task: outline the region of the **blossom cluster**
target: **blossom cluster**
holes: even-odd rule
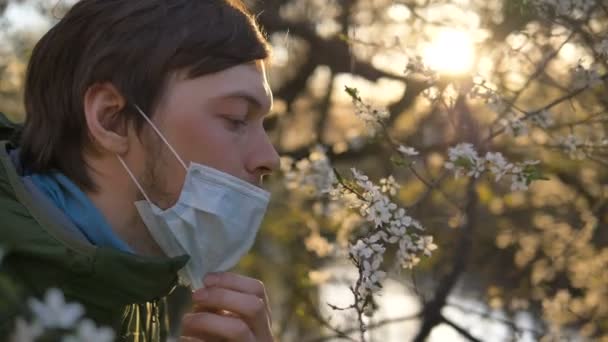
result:
[[[328,158],[323,147],[319,145],[311,150],[309,157],[296,161],[289,157],[281,157],[281,169],[284,175],[285,182],[287,189],[292,190],[297,189],[313,197],[317,197],[323,194],[332,187],[332,184],[336,181],[334,173]]]
[[[571,159],[579,160],[584,159],[585,155],[584,151],[580,148],[585,144],[583,140],[577,136],[572,134],[568,134],[570,135],[558,137],[558,143],[561,148],[566,152],[567,152]]]
[[[373,136],[381,125],[383,121],[387,119],[391,115],[386,108],[376,107],[366,102],[361,98],[357,89],[349,87],[345,87],[345,90],[352,100],[353,104],[355,107],[355,113],[357,117],[365,123],[368,129],[368,133]]]
[[[302,192],[311,197],[328,196],[332,203],[357,214],[361,219],[358,223],[358,227],[367,227],[366,233],[348,246],[348,254],[359,269],[358,294],[362,297],[375,293],[381,289],[381,283],[387,274],[381,269],[387,245],[397,245],[396,258],[403,268],[413,268],[419,261],[422,254],[429,256],[436,247],[431,236],[421,236],[424,229],[421,223],[409,216],[406,211],[391,200],[391,196],[395,196],[401,187],[392,175],[381,179],[376,185],[366,175],[355,169],[351,169],[353,179],[344,179],[335,172],[322,148],[315,147],[308,158],[295,162],[288,158],[282,164],[286,185],[290,189]],[[400,146],[398,150],[405,157],[417,156],[418,152],[413,147]]]
[[[553,115],[548,109],[544,109],[529,115],[529,116],[532,123],[541,128],[546,129],[553,125],[555,122],[553,119]]]
[[[509,102],[487,86],[482,82],[473,86],[468,94],[470,98],[483,100],[490,110],[503,116],[499,121],[508,133],[514,136],[524,135],[528,133],[531,125],[544,129],[548,129],[555,124],[554,115],[549,109],[544,108],[534,112],[519,114],[510,108]]]
[[[531,182],[542,178],[535,166],[540,161],[525,161],[522,163],[514,163],[508,162],[500,152],[487,152],[484,157],[479,156],[473,145],[469,143],[462,143],[448,149],[449,161],[445,163],[445,168],[453,171],[457,178],[464,175],[470,177],[477,178],[487,171],[491,172],[494,176],[497,183],[503,176],[511,175],[511,191],[527,190]]]
[[[478,98],[486,102],[489,107],[498,114],[505,114],[499,121],[506,132],[515,137],[528,134],[532,125],[545,130],[557,127],[554,118],[554,114],[547,108],[532,112],[525,112],[519,113],[514,110],[510,110],[508,102],[493,91],[483,81],[470,89],[469,96],[473,98]],[[552,139],[558,143],[556,147],[562,150],[572,159],[581,160],[587,157],[593,149],[608,149],[608,139],[602,138],[596,140],[588,137],[585,139],[570,133],[565,135],[551,134]],[[594,86],[603,80],[597,70],[585,67],[580,63],[571,70],[572,78],[572,87],[576,90]],[[455,168],[457,177],[466,169],[469,176],[478,176],[485,170],[484,159],[480,159],[474,151],[466,151],[470,147],[461,147],[463,154],[469,159],[459,168]],[[526,178],[521,176],[517,177],[520,181],[514,187],[525,189],[522,183]],[[608,38],[602,42],[604,51],[608,56]],[[524,168],[534,163],[528,162],[523,164]],[[453,168],[450,163],[447,168]]]
[[[427,82],[431,84],[435,82],[439,77],[438,73],[427,66],[423,61],[421,56],[415,56],[410,58],[409,57],[404,74],[407,76],[415,74],[424,77],[427,81]]]
[[[570,134],[563,136],[557,136],[556,139],[559,148],[566,152],[571,159],[576,160],[583,160],[595,149],[601,150],[600,149],[604,150],[608,149],[608,138],[594,138],[588,137],[584,139],[574,134]]]
[[[531,124],[544,129],[551,127],[555,122],[553,119],[553,115],[549,110],[545,109],[539,111],[526,114],[525,116],[519,115],[515,111],[510,111],[499,121],[510,135],[517,137],[529,133],[529,125]]]
[[[586,67],[580,62],[574,67],[570,71],[572,78],[572,87],[575,89],[579,89],[583,88],[592,87],[601,83],[601,76],[599,72],[595,68],[591,67]]]
[[[599,55],[603,57],[608,57],[608,38],[605,38],[595,45],[595,50],[597,53]]]
[[[547,109],[543,109],[534,112],[523,114],[519,114],[515,111],[510,109],[510,105],[507,100],[485,85],[485,81],[472,87],[468,94],[470,98],[483,100],[490,110],[500,115],[504,115],[500,120],[501,125],[513,136],[519,136],[529,133],[529,123],[545,130],[555,124],[552,113]]]
[[[115,334],[112,329],[105,327],[97,327],[93,321],[83,318],[84,312],[83,306],[77,303],[67,303],[61,291],[55,288],[47,289],[43,302],[33,298],[28,301],[28,305],[35,318],[29,323],[21,317],[16,320],[16,328],[12,336],[11,342],[33,342],[51,332],[56,331],[74,331],[62,337],[61,342],[110,342],[114,340]]]
[[[386,276],[385,272],[380,270],[387,244],[394,244],[398,246],[396,254],[398,260],[403,268],[412,268],[420,261],[419,254],[430,256],[432,251],[438,247],[433,242],[432,236],[422,236],[418,234],[425,230],[420,223],[407,214],[406,210],[400,207],[390,199],[389,194],[395,193],[396,187],[386,185],[394,182],[385,178],[380,181],[380,186],[376,185],[365,175],[353,168],[351,170],[353,178],[350,182],[342,178],[329,193],[331,199],[342,202],[348,207],[357,211],[372,227],[366,235],[350,246],[349,253],[361,270],[359,292],[363,296],[377,292],[381,287],[380,283]]]
[[[467,95],[472,99],[479,99],[486,103],[486,104],[492,111],[500,114],[508,110],[509,106],[508,102],[501,96],[487,85],[485,80],[481,80],[480,82],[473,85]]]
[[[419,153],[415,148],[408,146],[400,145],[397,150],[404,156],[407,157],[413,157],[419,155]]]
[[[558,16],[565,17],[572,17],[576,18],[587,15],[597,4],[597,0],[535,0],[534,4],[540,15],[545,18],[550,18],[552,13]]]

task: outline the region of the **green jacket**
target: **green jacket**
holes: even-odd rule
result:
[[[175,288],[177,281],[177,271],[183,267],[188,260],[187,256],[171,258],[137,256],[108,248],[100,248],[73,236],[37,202],[23,182],[9,154],[15,146],[7,140],[18,127],[12,124],[0,112],[0,245],[7,252],[0,264],[0,277],[8,277],[20,289],[18,305],[0,305],[0,340],[4,340],[14,326],[14,319],[20,314],[27,297],[42,297],[48,288],[55,287],[63,291],[67,300],[81,303],[86,308],[86,316],[100,324],[113,327],[118,341],[165,341],[168,333],[166,297]]]

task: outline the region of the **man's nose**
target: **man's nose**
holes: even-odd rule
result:
[[[251,147],[253,147],[250,151],[248,166],[249,171],[255,175],[260,180],[263,175],[268,175],[278,170],[280,166],[280,158],[277,152],[265,131],[261,132],[255,142]]]

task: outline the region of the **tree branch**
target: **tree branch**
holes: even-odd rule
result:
[[[417,335],[414,340],[416,342],[424,342],[429,335],[432,329],[443,321],[441,311],[446,304],[448,296],[463,272],[465,271],[467,262],[473,246],[473,236],[475,228],[477,224],[477,217],[476,213],[478,204],[478,199],[476,191],[476,181],[471,179],[467,187],[467,202],[465,208],[465,219],[460,228],[461,231],[459,243],[459,247],[454,250],[458,252],[454,255],[452,270],[444,277],[439,281],[439,285],[432,300],[425,304],[423,312],[423,318],[422,325]]]
[[[481,342],[483,341],[473,336],[466,330],[444,316],[442,314],[441,318],[443,323],[444,323],[450,326],[458,332],[463,336],[469,340],[475,342]]]

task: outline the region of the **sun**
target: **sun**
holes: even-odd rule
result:
[[[423,48],[422,56],[425,63],[432,69],[440,73],[455,75],[460,75],[469,72],[473,67],[475,56],[474,43],[470,34],[464,31],[450,29],[446,29],[438,32],[429,44]]]

